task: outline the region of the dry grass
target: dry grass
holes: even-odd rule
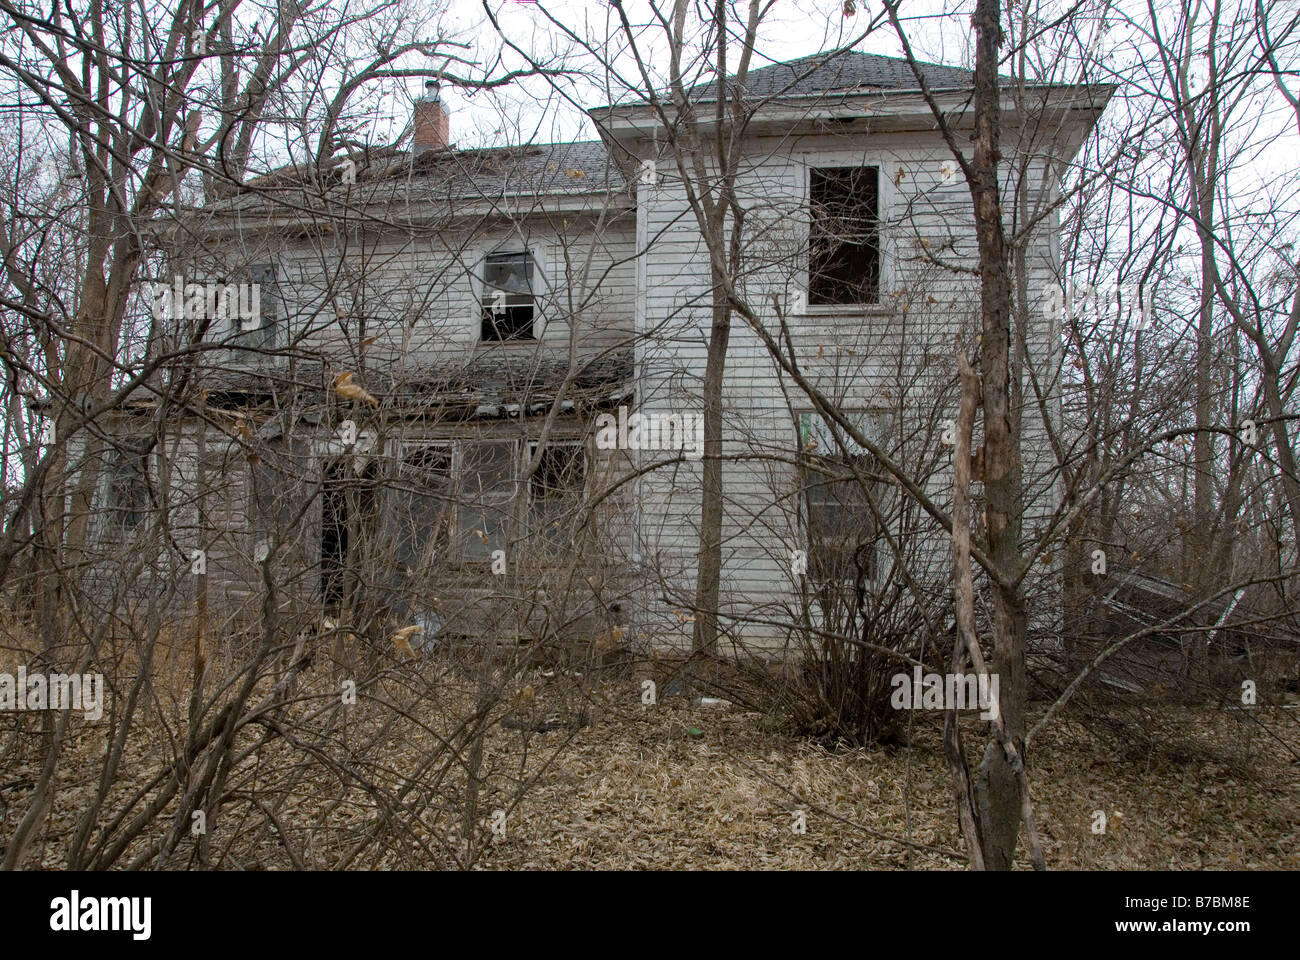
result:
[[[596,686],[584,696],[562,679],[538,680],[498,712],[486,739],[479,867],[498,869],[956,869],[964,867],[936,716],[916,714],[911,748],[831,750],[786,735],[769,718],[733,707],[698,707],[678,698],[645,709],[635,680]],[[1261,707],[1254,716],[1282,736],[1289,749],[1237,712],[1168,708],[1143,719],[1145,737],[1134,737],[1132,724],[1084,722],[1068,713],[1035,746],[1030,776],[1048,863],[1055,869],[1209,868],[1295,868],[1300,866],[1300,769],[1290,751],[1300,747],[1295,711]],[[246,786],[272,789],[279,820],[304,865],[329,869],[378,819],[374,800],[281,741],[272,741],[247,775]],[[49,823],[27,866],[57,869],[76,814],[96,787],[105,727],[77,719],[67,745]],[[421,700],[419,723],[404,723],[385,735],[368,768],[392,790],[413,773],[436,741],[469,714],[470,683],[455,684],[448,673],[444,697]],[[274,829],[250,829],[252,807],[235,803],[213,829],[223,868],[282,869],[292,866]],[[183,727],[183,696],[177,696],[171,724],[141,723],[129,743],[120,797],[152,771]],[[0,771],[0,843],[20,816],[40,758],[30,752]],[[353,744],[391,718],[409,687],[396,676],[356,708],[343,735]],[[423,817],[415,836],[393,839],[404,855],[375,861],[376,867],[409,863],[422,846],[460,845],[454,813]],[[526,707],[530,717],[589,715],[586,727],[535,734],[498,723]],[[455,810],[465,779],[454,772],[438,789],[446,810]],[[489,840],[492,811],[509,807],[505,838]],[[1091,832],[1095,810],[1108,814],[1105,835]],[[323,673],[307,680],[324,694],[332,690]],[[805,811],[806,834],[792,830],[798,810]],[[980,734],[972,718],[967,747]]]
[[[486,865],[501,868],[815,869],[962,868],[965,863],[903,842],[960,852],[947,766],[939,750],[939,726],[932,721],[916,724],[913,749],[830,750],[763,730],[761,716],[729,709],[693,708],[683,702],[646,711],[614,709],[576,737],[557,762],[554,776],[530,795],[511,821],[508,838],[491,848]],[[1300,770],[1285,749],[1256,732],[1247,757],[1239,720],[1229,713],[1181,711],[1166,718],[1166,747],[1143,755],[1117,753],[1115,740],[1068,723],[1044,739],[1034,755],[1031,779],[1048,864],[1057,869],[1300,868]],[[792,810],[806,810],[807,832],[794,834]],[[1107,811],[1106,834],[1092,833],[1093,812]]]

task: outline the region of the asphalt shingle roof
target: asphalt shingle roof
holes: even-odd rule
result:
[[[915,75],[907,60],[849,50],[815,55],[751,70],[743,87],[748,99],[758,99],[776,96],[795,96],[845,92],[860,89],[911,90],[920,89]],[[927,85],[933,89],[967,88],[973,84],[973,72],[965,69],[928,63],[918,63]],[[704,100],[713,96],[716,90],[716,82],[699,84],[691,89]]]
[[[356,157],[356,183],[349,187],[341,183],[340,167],[327,174],[326,186],[328,197],[355,205],[400,203],[503,200],[512,196],[571,195],[627,192],[628,184],[601,141],[588,141],[487,149],[427,151],[422,153],[386,148]],[[286,167],[250,182],[245,193],[214,208],[251,210],[263,208],[268,202],[313,207],[321,202],[318,186],[304,181],[302,168]]]
[[[516,196],[604,194],[629,192],[630,186],[601,140],[488,149],[429,151],[419,153],[385,146],[359,158],[355,186],[343,187],[337,169],[329,174],[328,195],[355,205],[431,202],[490,201]],[[919,88],[910,65],[902,59],[849,50],[819,54],[751,70],[745,82],[746,99],[843,93],[858,90],[913,90]],[[305,181],[303,168],[287,167],[252,181],[244,194],[208,209],[264,210],[269,201],[312,209],[320,204],[319,188]],[[926,63],[919,66],[931,89],[970,88],[974,73],[960,68]],[[689,91],[700,102],[707,102],[716,94],[716,83],[699,83]]]
[[[576,194],[626,189],[627,182],[611,161],[605,145],[597,140],[566,143],[463,151],[430,151],[420,154],[403,153],[382,164],[359,171],[358,184],[386,179],[411,180],[411,196],[432,199],[491,198],[519,194],[561,193]]]

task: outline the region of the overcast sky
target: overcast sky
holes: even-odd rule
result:
[[[636,68],[612,7],[604,0],[545,0],[541,5],[511,0],[494,0],[490,4],[507,39],[539,60],[563,59],[572,69],[591,72],[593,80],[564,83],[565,98],[544,81],[524,82],[505,92],[469,96],[462,90],[445,91],[444,99],[452,113],[452,137],[462,146],[558,141],[595,135],[581,110],[607,101],[594,77],[599,67],[553,21],[558,21],[593,47],[616,51],[615,66],[634,77]],[[751,69],[851,44],[857,50],[899,57],[903,52],[888,23],[866,34],[870,18],[881,10],[878,0],[868,12],[860,0],[854,17],[843,16],[843,0],[778,0],[762,26]],[[969,64],[969,7],[948,2],[941,0],[916,0],[903,6],[917,57],[959,66]],[[449,0],[446,23],[459,37],[473,44],[478,61],[486,67],[503,47],[499,36],[489,23],[480,0]],[[661,28],[652,25],[648,4],[631,0],[625,6],[634,25],[644,26],[637,40],[656,73],[665,77],[667,62]],[[503,54],[506,65],[521,66],[523,59],[507,47]],[[418,96],[421,84],[411,81],[407,92]]]

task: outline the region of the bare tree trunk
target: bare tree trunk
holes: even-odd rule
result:
[[[722,428],[722,398],[732,310],[715,272],[712,330],[708,348],[703,392],[704,432],[704,453],[702,467],[701,511],[695,620],[693,638],[693,653],[709,655],[716,651],[718,628],[717,614],[720,596],[723,503]]]
[[[1011,290],[998,184],[999,131],[998,50],[1001,38],[999,0],[979,0],[976,6],[975,141],[970,183],[975,212],[979,252],[981,331],[980,369],[982,377],[985,438],[985,484],[989,557],[998,575],[993,585],[994,627],[994,669],[1000,679],[1000,711],[1008,735],[1023,757],[1025,681],[1024,660],[1026,620],[1018,578],[1021,504],[1020,444],[1012,429],[1010,414],[1010,334]],[[1016,775],[1002,747],[992,739],[987,745],[975,785],[987,866],[991,869],[1011,869],[1020,825],[1021,798]]]
[[[956,427],[952,523],[952,538],[954,566],[955,639],[950,669],[954,674],[964,672],[969,650],[978,646],[975,630],[973,580],[970,569],[970,527],[969,488],[971,480],[970,446],[976,407],[979,401],[979,385],[964,356],[958,355],[961,383],[959,415]],[[951,704],[944,718],[944,749],[952,773],[958,820],[966,845],[971,869],[985,870],[982,833],[968,766],[961,742],[956,706]]]

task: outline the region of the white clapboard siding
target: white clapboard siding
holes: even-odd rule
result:
[[[954,343],[961,332],[972,350],[978,325],[978,281],[968,272],[978,262],[969,191],[959,173],[945,182],[945,166],[956,167],[938,135],[909,134],[755,142],[736,189],[747,214],[748,239],[740,292],[770,330],[778,329],[777,305],[786,315],[802,370],[824,392],[846,408],[889,411],[889,436],[877,438],[916,476],[929,475],[926,491],[943,510],[951,503],[949,458],[937,441],[943,418],[956,415]],[[724,400],[724,455],[735,458],[724,465],[724,609],[742,620],[778,610],[794,594],[789,552],[803,546],[792,489],[794,466],[776,460],[792,456],[797,444],[790,407],[812,409],[793,381],[779,372],[759,338],[739,315],[733,317]],[[637,328],[647,339],[640,349],[640,396],[643,406],[699,410],[710,318],[708,254],[680,184],[663,175],[654,187],[642,186],[637,200],[641,234],[647,241],[641,280],[645,306]],[[881,307],[856,311],[801,310],[798,298],[804,279],[800,250],[807,226],[806,185],[808,166],[878,165],[881,169],[882,279]],[[683,599],[694,589],[699,526],[699,468],[695,465],[648,475],[641,483],[640,549],[656,559]],[[1028,252],[1031,304],[1030,350],[1045,383],[1052,384],[1060,353],[1038,303],[1052,271],[1054,216],[1048,216]],[[1050,454],[1037,408],[1033,405],[1024,416],[1027,530],[1052,509],[1056,492],[1045,480]],[[949,541],[937,523],[911,509],[907,527],[924,536],[918,566],[941,586],[950,579]],[[685,638],[689,627],[661,602],[646,611],[649,620]],[[781,632],[762,625],[732,623],[733,632],[749,639]]]

